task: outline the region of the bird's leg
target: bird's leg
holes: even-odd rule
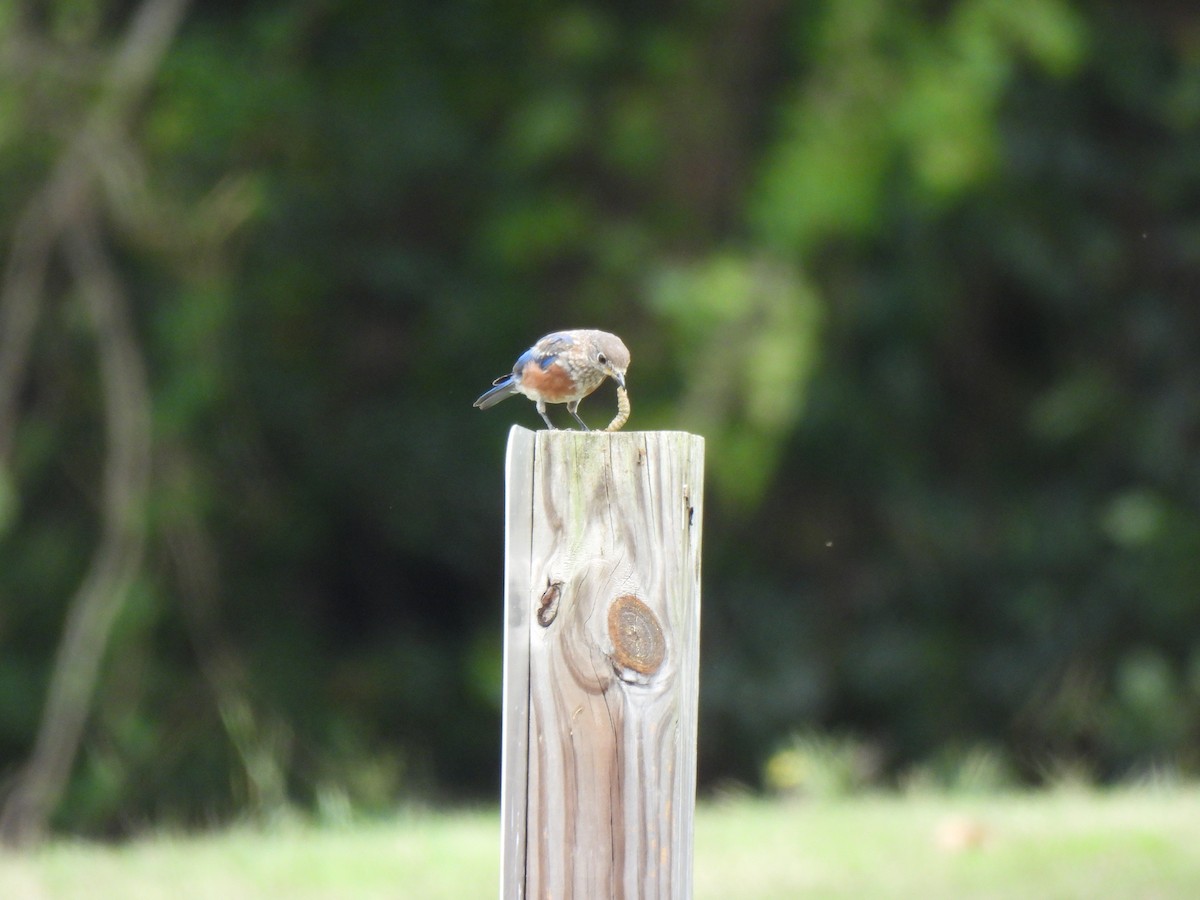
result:
[[[536,409],[546,423],[549,430],[557,430],[551,420],[548,416],[544,400],[538,400],[536,403]]]
[[[569,413],[581,426],[584,431],[590,431],[590,429],[584,421],[580,417],[577,412],[579,400],[567,402],[566,406]]]

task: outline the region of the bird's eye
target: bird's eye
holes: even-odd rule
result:
[[[602,353],[597,356],[597,362],[601,365],[606,365],[608,361],[606,356]]]

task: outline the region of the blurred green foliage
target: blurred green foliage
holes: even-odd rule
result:
[[[498,778],[502,443],[510,423],[540,424],[528,403],[480,415],[469,404],[538,335],[561,327],[610,327],[631,346],[632,428],[688,428],[709,439],[700,777],[756,780],[784,736],[815,726],[867,735],[888,773],[936,763],[952,747],[988,746],[1028,779],[1070,763],[1108,778],[1159,763],[1200,771],[1200,468],[1200,306],[1196,301],[1200,127],[1200,14],[1178,4],[992,0],[634,4],[264,1],[195,3],[131,135],[138,152],[106,188],[109,239],[132,292],[153,395],[156,444],[148,561],[116,634],[61,825],[114,831],[160,815],[202,820],[297,802],[325,811],[383,806],[410,793],[492,793]],[[93,346],[77,300],[51,284],[27,376],[10,469],[0,473],[0,779],[28,753],[66,606],[96,537],[96,485],[104,459]],[[84,113],[132,2],[61,0],[0,11],[0,221],[6,250],[18,215]],[[603,391],[581,411],[601,423],[612,395]]]

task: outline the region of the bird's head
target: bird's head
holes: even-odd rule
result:
[[[596,332],[592,342],[591,351],[592,358],[596,366],[623,388],[625,387],[625,375],[630,363],[630,353],[622,341],[615,335],[605,332]]]

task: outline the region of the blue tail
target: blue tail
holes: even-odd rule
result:
[[[494,386],[475,401],[473,406],[485,410],[495,405],[510,396],[517,393],[514,383],[514,377],[510,374],[497,380]]]

